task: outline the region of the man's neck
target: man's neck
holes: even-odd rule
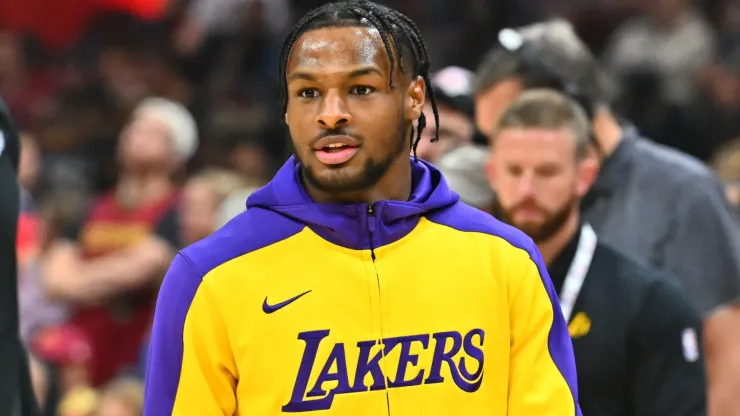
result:
[[[174,186],[168,175],[154,174],[144,175],[128,174],[124,174],[119,180],[116,187],[116,196],[119,203],[123,206],[129,208],[134,208],[159,200],[173,191]]]
[[[551,238],[544,242],[541,242],[537,244],[544,261],[548,268],[563,250],[577,232],[580,222],[578,213],[574,213],[568,220],[559,231],[554,234]]]
[[[370,204],[382,200],[390,200],[407,201],[411,193],[412,188],[411,167],[407,154],[395,160],[383,177],[373,186],[368,189],[352,192],[332,193],[320,190],[314,187],[304,179],[303,183],[307,193],[316,203],[355,203],[362,202]]]
[[[593,121],[593,130],[596,140],[607,157],[612,154],[622,140],[623,136],[622,127],[612,112],[606,107],[602,107],[596,110]]]

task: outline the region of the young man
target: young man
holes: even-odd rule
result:
[[[579,204],[596,176],[597,162],[587,155],[590,149],[588,117],[578,104],[555,91],[534,89],[522,94],[503,115],[492,137],[492,152],[488,167],[490,180],[497,194],[497,216],[527,233],[538,245],[560,298],[563,314],[568,319],[578,371],[579,398],[584,414],[605,416],[630,415],[669,415],[698,416],[706,414],[704,362],[698,346],[701,320],[678,286],[602,244],[590,226],[580,220]]]
[[[121,175],[114,189],[97,200],[80,223],[63,231],[62,237],[51,246],[45,259],[44,284],[46,292],[52,299],[69,304],[73,310],[72,324],[80,328],[92,341],[91,377],[94,385],[102,385],[137,361],[141,344],[147,335],[152,322],[156,289],[180,244],[176,213],[179,190],[173,178],[175,172],[192,156],[197,146],[196,122],[184,106],[166,99],[150,98],[141,103],[134,112],[130,122],[122,132],[119,145]]]
[[[620,252],[667,273],[679,281],[704,318],[703,342],[706,354],[711,414],[740,416],[740,400],[736,387],[740,384],[740,276],[740,231],[717,178],[699,161],[674,150],[656,144],[642,137],[628,122],[620,121],[609,106],[609,90],[604,73],[568,23],[563,21],[549,21],[502,33],[505,43],[491,51],[479,68],[476,89],[476,120],[482,130],[490,133],[509,104],[527,89],[565,84],[586,107],[592,120],[593,139],[603,157],[598,177],[581,204],[582,214],[603,241]]]
[[[248,209],[210,237],[179,252],[165,278],[158,301],[150,351],[145,414],[149,416],[175,414],[220,415],[313,412],[338,415],[447,415],[452,414],[579,415],[571,343],[549,278],[534,243],[518,231],[459,201],[436,168],[407,154],[426,124],[422,109],[428,94],[434,108],[434,95],[427,89],[429,64],[423,40],[411,20],[392,9],[362,0],[328,4],[305,15],[288,37],[282,53],[280,77],[285,95],[285,115],[295,152],[269,184],[248,198]]]
[[[16,245],[19,219],[20,189],[18,177],[20,139],[4,103],[0,100],[0,315],[0,414],[11,416],[30,416],[38,414],[38,410],[29,374],[28,358],[21,342],[19,334],[17,281],[18,277]]]

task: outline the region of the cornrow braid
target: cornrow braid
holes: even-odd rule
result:
[[[427,87],[430,91],[430,97],[433,114],[435,121],[435,135],[430,142],[437,142],[439,135],[439,117],[436,100],[429,75],[430,69],[430,63],[427,55],[425,43],[416,24],[410,18],[395,10],[391,10],[394,14],[408,25],[411,29],[408,33],[416,39],[411,43],[413,47],[419,50],[414,52],[417,57],[422,57],[418,61],[417,73],[423,78]],[[418,124],[419,127],[416,139],[414,143],[414,154],[416,154],[416,146],[421,138],[421,133],[426,125],[426,119],[422,111]]]
[[[389,88],[394,89],[394,69],[398,66],[399,72],[422,78],[427,86],[426,90],[430,100],[436,128],[435,137],[430,141],[437,142],[439,135],[439,117],[436,99],[431,84],[429,72],[430,68],[426,45],[416,24],[409,18],[396,10],[365,0],[351,0],[326,4],[311,11],[298,21],[286,38],[281,48],[278,79],[281,89],[281,110],[284,115],[287,110],[288,98],[286,72],[289,58],[296,41],[303,33],[321,28],[361,26],[374,28],[378,30],[390,63]],[[412,126],[409,138],[415,159],[417,161],[416,151],[422,132],[426,126],[426,115],[422,112],[418,120],[416,129]],[[396,47],[395,59],[391,47],[391,40]],[[409,64],[410,68],[403,64],[404,60]]]

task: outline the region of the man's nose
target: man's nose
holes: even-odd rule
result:
[[[346,104],[339,94],[330,92],[325,97],[321,105],[321,109],[319,114],[316,118],[316,122],[324,129],[330,130],[346,126],[351,123],[352,118],[347,109]]]
[[[522,199],[524,199],[536,196],[535,178],[530,174],[526,174],[521,176],[520,180],[518,182],[517,190],[518,196]]]

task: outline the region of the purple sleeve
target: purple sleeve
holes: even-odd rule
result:
[[[188,258],[179,253],[173,261],[165,277],[158,297],[149,349],[146,383],[144,416],[158,416],[171,414],[177,393],[181,370],[183,351],[183,331],[186,317],[192,301],[202,280],[200,275],[195,272]]]

